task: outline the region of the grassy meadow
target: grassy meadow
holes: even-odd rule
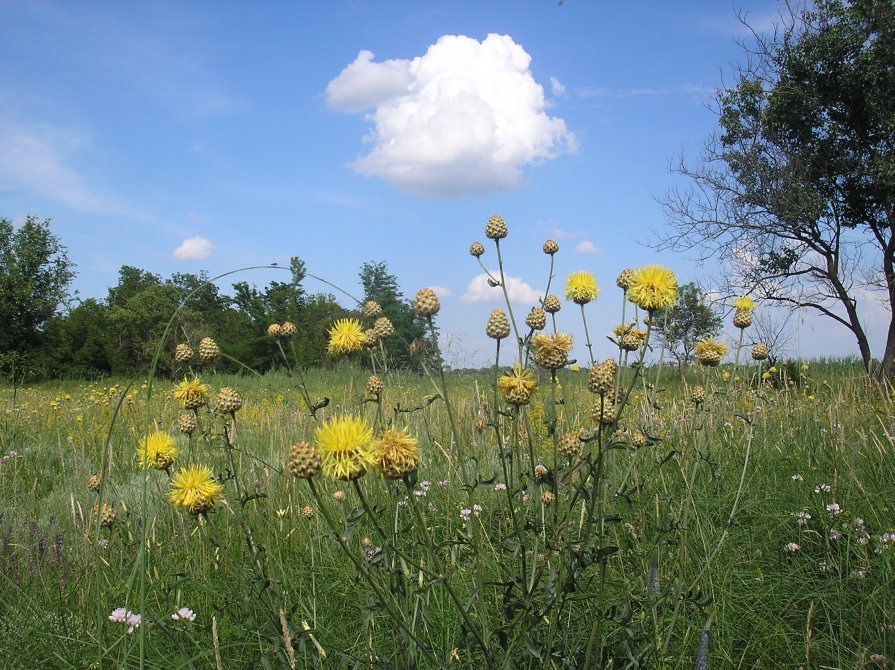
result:
[[[890,667],[895,654],[895,470],[892,405],[855,364],[831,362],[781,368],[774,379],[758,383],[758,367],[690,369],[684,382],[673,368],[661,371],[653,413],[647,412],[654,377],[622,367],[619,385],[633,388],[623,415],[606,438],[583,443],[580,457],[559,455],[550,429],[595,431],[587,371],[560,370],[555,387],[545,370],[530,404],[497,414],[500,448],[494,422],[493,372],[447,374],[445,385],[456,429],[432,380],[407,373],[386,373],[379,403],[366,390],[367,373],[349,365],[335,371],[242,377],[202,374],[213,395],[223,386],[237,389],[244,404],[231,415],[198,410],[199,429],[190,436],[175,431],[179,409],[172,380],[88,383],[62,382],[3,389],[0,482],[0,666],[7,668],[192,668],[591,667],[834,668]],[[387,480],[372,471],[352,483],[318,475],[310,482],[291,476],[284,467],[291,444],[313,438],[317,422],[346,414],[364,417],[371,427],[402,426],[419,439],[421,465],[405,480]],[[176,434],[177,464],[207,463],[224,488],[221,502],[205,515],[191,515],[171,506],[169,472],[138,467],[139,441],[155,430]],[[690,401],[695,383],[708,391],[704,404]],[[312,416],[304,392],[313,403],[326,396],[330,403]],[[97,503],[113,506],[113,523],[93,509]],[[103,473],[99,491],[88,490],[87,478]],[[639,426],[648,444],[631,444]],[[182,607],[196,618],[171,618]]]

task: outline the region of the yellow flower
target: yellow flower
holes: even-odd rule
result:
[[[367,343],[367,339],[361,326],[360,322],[355,319],[341,319],[336,321],[328,332],[330,337],[328,345],[328,351],[331,355],[348,354],[359,350]]]
[[[377,464],[383,476],[388,479],[400,479],[414,471],[419,466],[420,456],[418,448],[418,440],[408,434],[407,430],[398,431],[393,428],[385,431],[382,438],[373,444],[373,449]]]
[[[570,334],[560,332],[552,336],[545,333],[539,333],[532,339],[535,361],[542,367],[549,369],[560,369],[567,363],[567,355],[572,350],[573,340]]]
[[[777,368],[774,366],[773,366],[768,369],[769,374],[770,373],[773,374],[777,372]]]
[[[810,401],[814,401],[815,400],[815,396],[812,394],[813,395],[808,395],[807,399]]]
[[[742,296],[732,301],[731,306],[738,310],[744,310],[749,312],[754,311],[757,307],[756,303],[752,299],[747,296]]]
[[[514,405],[522,405],[527,404],[530,399],[532,393],[538,386],[537,382],[534,380],[532,371],[527,369],[523,370],[520,365],[516,364],[510,374],[502,376],[498,381],[498,388],[502,391],[505,401]]]
[[[764,372],[762,375],[762,379],[766,381],[771,379],[772,374],[768,372]]]
[[[565,292],[566,299],[581,305],[587,304],[597,298],[600,292],[595,278],[591,273],[580,271],[569,275],[566,281]]]
[[[730,374],[729,372],[725,370],[722,374],[722,380],[724,381],[728,381],[730,378]]]
[[[170,500],[175,506],[195,515],[206,513],[214,507],[223,492],[223,486],[215,481],[210,467],[199,465],[194,465],[178,471],[171,482]]]
[[[711,366],[717,365],[727,352],[727,345],[720,342],[715,342],[713,338],[709,338],[698,342],[694,345],[694,353],[701,364]]]
[[[321,457],[323,473],[327,476],[345,480],[356,479],[364,475],[369,467],[376,465],[376,459],[372,449],[373,435],[371,429],[362,419],[347,416],[328,420],[315,429],[315,440],[317,449]]]
[[[677,298],[677,279],[670,269],[657,265],[647,265],[637,269],[630,281],[627,292],[628,300],[641,308],[651,312],[672,306]]]
[[[140,441],[138,456],[140,466],[145,469],[167,470],[173,463],[177,454],[174,438],[168,433],[164,432],[154,432]]]
[[[194,376],[192,380],[186,378],[175,387],[174,396],[181,404],[184,409],[196,409],[204,404],[207,398],[209,391],[208,385],[202,383],[198,376]]]
[[[581,372],[581,368],[578,364],[574,364],[568,368],[572,372]]]

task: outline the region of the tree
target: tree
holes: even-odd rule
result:
[[[67,250],[50,230],[50,220],[41,221],[29,215],[22,226],[16,230],[10,220],[0,218],[0,355],[9,363],[31,353],[40,343],[43,325],[54,315],[66,297],[68,288],[75,275],[74,264],[67,258]]]
[[[746,64],[739,69],[735,86],[718,91],[717,103],[721,132],[708,139],[700,163],[692,168],[682,160],[676,170],[689,185],[669,192],[664,204],[674,230],[656,242],[660,248],[697,251],[701,259],[717,258],[728,266],[731,293],[747,290],[760,297],[795,309],[809,307],[852,331],[866,370],[890,381],[895,370],[895,195],[895,6],[890,0],[818,0],[813,7],[794,8],[770,36],[754,32]],[[890,314],[882,364],[876,370],[859,303],[875,310],[873,291],[882,299]]]
[[[718,335],[722,327],[722,320],[707,302],[705,293],[693,282],[678,286],[678,299],[675,305],[655,315],[653,319],[655,332],[667,351],[674,357],[681,369],[691,362],[695,344],[700,340]]]
[[[411,359],[410,343],[417,341],[425,341],[427,336],[426,322],[414,313],[409,302],[404,300],[396,276],[389,273],[386,263],[382,261],[377,263],[371,262],[364,263],[360,272],[360,277],[363,288],[365,301],[375,300],[382,307],[383,315],[389,318],[395,329],[395,335],[385,342],[390,364],[401,365],[409,364]]]

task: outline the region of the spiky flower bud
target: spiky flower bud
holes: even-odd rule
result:
[[[379,339],[386,339],[394,334],[395,330],[393,325],[389,318],[384,316],[381,316],[375,320],[373,329]]]
[[[590,371],[588,377],[588,387],[591,392],[603,395],[605,395],[615,388],[615,379],[618,367],[616,362],[607,358],[604,362],[593,366]]]
[[[508,337],[511,329],[509,321],[506,315],[502,309],[499,308],[492,311],[486,325],[486,333],[488,337],[498,340]]]
[[[413,302],[413,310],[418,314],[425,317],[431,317],[438,313],[440,306],[439,299],[433,290],[429,288],[424,288],[419,290]]]
[[[271,323],[267,328],[267,335],[274,338],[278,337],[282,334],[282,330],[280,325],[275,323]]]
[[[290,450],[287,462],[287,469],[294,477],[304,479],[310,478],[316,475],[321,469],[321,460],[320,456],[314,447],[309,442],[301,441],[292,446]]]
[[[370,300],[364,304],[363,309],[363,316],[369,319],[374,319],[382,315],[382,308],[376,301]]]
[[[507,237],[508,233],[507,224],[501,216],[497,215],[493,215],[487,221],[485,229],[485,235],[490,239],[498,240]]]
[[[595,421],[603,426],[612,425],[616,422],[617,416],[614,404],[604,397],[596,401],[594,405],[592,414]]]
[[[240,394],[234,389],[230,387],[222,387],[218,393],[215,405],[216,411],[221,414],[232,414],[238,411],[242,406],[242,400]]]
[[[194,352],[188,344],[182,343],[176,346],[174,355],[175,361],[179,364],[189,363],[194,358]]]
[[[769,356],[769,350],[766,344],[758,343],[753,346],[751,354],[753,359],[760,361],[766,360]]]
[[[634,276],[634,272],[632,269],[626,268],[619,274],[616,280],[616,285],[624,291],[627,291],[630,284]]]
[[[195,414],[191,412],[183,412],[177,417],[176,426],[178,431],[183,434],[192,434],[198,427],[197,419]]]
[[[554,503],[556,499],[556,497],[554,493],[550,491],[544,491],[541,496],[542,502],[546,505],[550,505]]]
[[[469,252],[471,256],[478,258],[482,256],[485,252],[485,248],[481,242],[475,241],[470,245]]]
[[[752,325],[752,314],[751,310],[745,309],[736,309],[733,319],[733,325],[738,328],[743,329]]]
[[[310,520],[316,516],[316,512],[314,508],[309,505],[305,505],[307,506],[302,507],[300,511],[301,516],[303,519]]]
[[[97,475],[93,475],[87,479],[86,485],[88,489],[93,492],[98,492],[100,488],[101,484],[101,478]]]
[[[198,356],[200,361],[204,363],[209,363],[215,360],[220,354],[220,349],[216,342],[211,337],[206,337],[199,341],[198,350]]]
[[[543,302],[543,309],[547,312],[553,314],[557,312],[561,309],[561,303],[558,297],[552,294],[548,294],[545,298]]]
[[[117,522],[117,513],[113,505],[104,502],[100,510],[96,504],[92,509],[92,517],[97,518],[98,516],[100,526],[104,528],[111,528]]]
[[[557,448],[560,454],[568,458],[575,458],[580,455],[583,445],[580,439],[580,431],[571,431],[563,434],[560,439]]]
[[[545,254],[552,255],[556,254],[559,250],[559,246],[558,243],[551,239],[548,239],[543,246],[543,251]]]
[[[528,327],[534,330],[543,330],[546,326],[546,312],[541,308],[533,307],[530,312],[526,317],[525,322]]]
[[[692,387],[690,391],[690,399],[693,404],[699,405],[705,402],[707,398],[706,390],[701,386],[697,385]]]
[[[280,325],[280,335],[284,337],[294,337],[297,333],[297,327],[291,322],[287,321]]]
[[[381,378],[375,375],[370,375],[367,381],[366,390],[369,395],[378,396],[383,392],[385,385]]]

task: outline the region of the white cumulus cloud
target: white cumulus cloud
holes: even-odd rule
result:
[[[490,34],[482,41],[459,35],[444,35],[420,57],[376,62],[372,53],[364,50],[327,85],[326,100],[331,109],[353,113],[365,112],[373,127],[365,140],[372,149],[352,163],[351,168],[361,175],[378,177],[399,188],[424,196],[451,196],[520,188],[523,168],[575,150],[577,141],[562,119],[548,116],[544,91],[531,74],[529,54],[508,35]]]
[[[588,254],[597,255],[602,253],[602,249],[598,247],[592,242],[588,240],[582,240],[576,245],[575,250],[575,254]]]
[[[182,260],[204,260],[208,258],[213,250],[214,246],[208,239],[198,236],[186,239],[174,250],[172,254],[175,259]]]
[[[461,302],[472,303],[496,303],[504,300],[503,293],[500,287],[493,287],[488,284],[488,274],[482,273],[477,275],[469,282],[466,292],[460,298]],[[507,291],[510,302],[531,305],[538,304],[538,299],[543,296],[543,292],[533,288],[526,282],[519,278],[509,276],[505,276]]]

